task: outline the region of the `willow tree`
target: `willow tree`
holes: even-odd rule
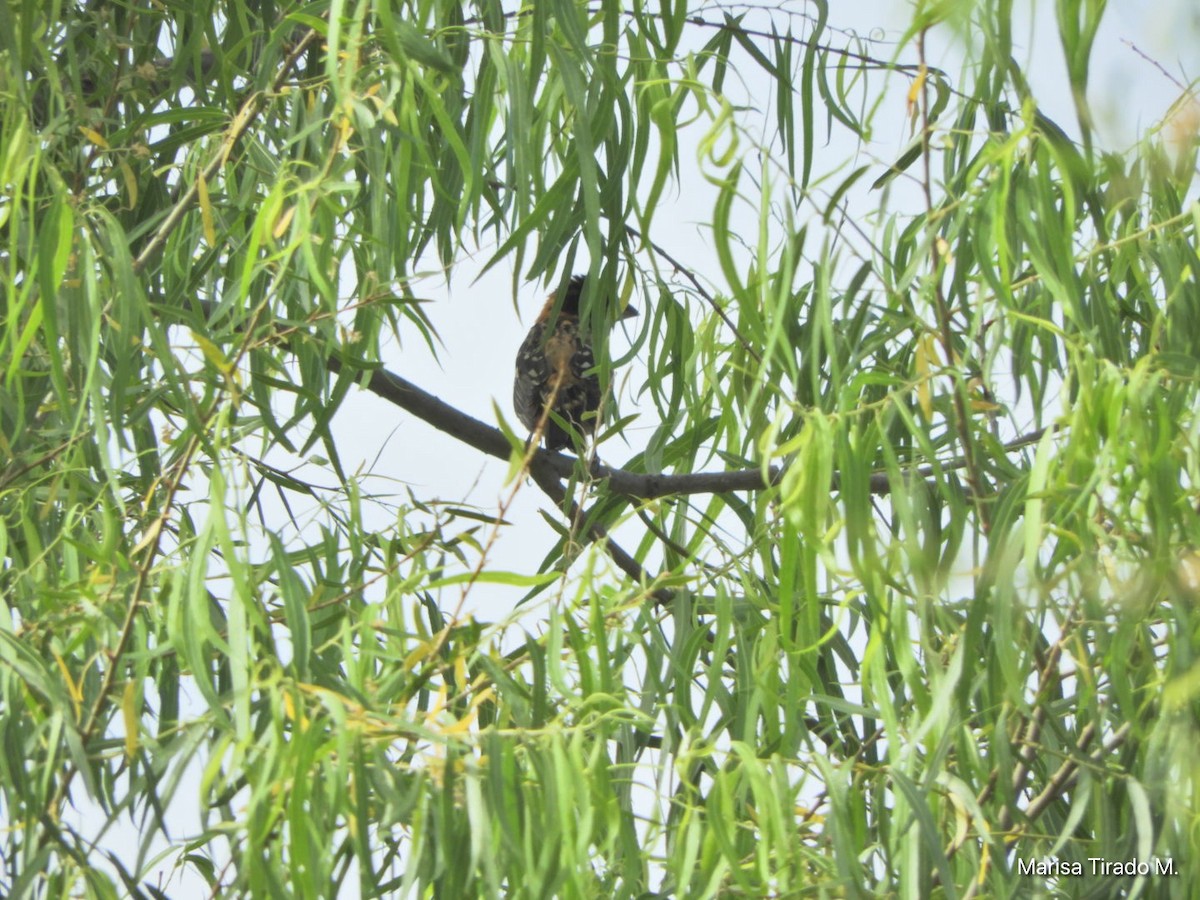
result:
[[[1012,43],[1011,3],[916,4],[909,29],[884,48],[837,29],[823,0],[752,13],[680,4],[437,2],[59,2],[1,4],[0,253],[4,300],[0,443],[0,889],[6,896],[157,896],[200,889],[214,896],[1004,896],[1130,889],[1186,898],[1198,890],[1196,610],[1200,580],[1200,447],[1194,131],[1175,126],[1123,155],[1100,152],[1087,102],[1089,62],[1104,3],[1058,0],[1058,37],[1040,46],[1065,58],[1075,114],[1048,118]],[[485,267],[547,288],[578,270],[643,310],[631,353],[645,384],[617,380],[620,417],[601,435],[599,456],[528,450],[505,403],[486,421],[466,415],[380,351],[388,340],[429,345],[461,323],[438,287],[485,251]],[[338,408],[365,394],[396,406],[416,440],[496,459],[493,507],[414,487],[392,497],[362,490]],[[713,197],[696,255],[672,254],[676,205],[698,183]],[[469,612],[489,584],[525,591],[524,639]],[[526,527],[541,544],[542,569],[513,567],[495,538]],[[551,529],[505,516],[513,494],[536,494]],[[909,130],[885,157],[870,140],[884,112]],[[950,72],[925,59],[928,42],[956,43],[965,65]],[[499,296],[482,328],[516,320],[511,296]],[[607,325],[592,313],[585,324],[602,344]]]

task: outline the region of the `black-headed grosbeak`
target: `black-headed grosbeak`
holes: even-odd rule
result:
[[[590,437],[597,425],[594,413],[599,409],[602,392],[592,348],[586,336],[581,333],[579,308],[585,277],[578,274],[571,279],[555,317],[556,294],[552,293],[518,351],[513,395],[515,411],[522,424],[532,432],[549,403],[553,413],[583,436]],[[544,432],[545,447],[550,450],[559,450],[571,444],[570,433],[552,417],[547,420]],[[636,317],[638,311],[629,305],[622,312],[620,318]],[[548,333],[547,326],[553,316],[554,328]]]

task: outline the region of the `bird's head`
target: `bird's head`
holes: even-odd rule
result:
[[[580,314],[580,307],[586,276],[582,275],[574,275],[570,280],[563,296],[559,310],[559,314],[578,318]],[[557,302],[557,293],[552,293],[549,297],[538,320],[544,322],[550,318]],[[619,319],[628,319],[638,315],[638,310],[629,304],[620,312]]]

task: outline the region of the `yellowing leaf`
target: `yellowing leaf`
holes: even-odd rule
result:
[[[907,95],[907,109],[911,111],[919,98],[924,87],[927,76],[927,68],[925,64],[921,63],[919,70],[911,85]]]
[[[495,690],[493,686],[488,686],[474,696],[471,702],[471,707],[472,711],[478,710],[476,709],[485,703],[495,701]]]
[[[439,689],[429,709],[425,715],[425,721],[427,725],[432,726],[435,724],[438,717],[444,711],[447,699],[447,690],[444,684]]]
[[[82,701],[82,694],[79,686],[72,676],[63,658],[56,652],[54,652],[54,657],[74,705],[78,714]]]
[[[103,149],[109,149],[109,145],[105,138],[98,132],[90,128],[80,126],[79,130],[91,143]]]
[[[925,338],[917,342],[914,361],[917,379],[917,394],[918,406],[923,419],[927,422],[933,418],[928,342]]]
[[[197,185],[198,201],[200,208],[202,225],[206,241],[210,247],[216,247],[216,238],[211,205],[205,178],[202,173],[197,176]]]
[[[469,732],[476,719],[476,710],[469,710],[467,714],[463,718],[453,722],[441,729],[442,735],[453,736],[459,736]]]
[[[145,549],[153,544],[157,540],[162,529],[163,521],[162,515],[151,523],[143,537],[140,539],[131,552],[130,556],[135,556],[141,553]]]
[[[969,812],[959,797],[952,790],[946,792],[945,796],[954,810],[955,828],[954,845],[961,846],[966,842],[970,820]]]
[[[193,338],[197,343],[206,359],[211,363],[224,375],[228,375],[232,369],[232,364],[217,345],[200,333],[192,331]]]
[[[138,183],[132,169],[124,159],[118,161],[118,167],[121,172],[127,194],[129,199],[127,208],[132,209],[137,205],[139,193]]]
[[[273,236],[277,239],[281,238],[287,231],[294,216],[296,209],[296,204],[289,207],[280,215],[272,232]]]
[[[407,655],[404,661],[403,666],[405,671],[412,671],[432,653],[433,647],[433,642],[423,642]]]
[[[972,398],[970,402],[971,410],[975,412],[985,412],[989,413],[994,412],[1000,409],[1000,404],[980,398]]]
[[[137,753],[139,746],[139,718],[137,706],[137,692],[136,683],[131,680],[125,683],[122,698],[122,714],[125,728],[124,747],[127,759],[132,759]]]

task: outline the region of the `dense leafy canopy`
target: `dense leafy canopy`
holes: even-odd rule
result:
[[[1058,44],[1076,104],[1073,122],[1048,119],[1014,48],[1012,3],[917,3],[899,43],[879,46],[837,29],[824,0],[769,9],[563,0],[517,5],[407,0],[14,3],[0,3],[0,561],[0,892],[8,896],[597,896],[1008,896],[1141,890],[1154,897],[1193,897],[1200,882],[1197,745],[1200,566],[1200,456],[1195,105],[1185,87],[1169,126],[1122,155],[1099,149],[1086,96],[1101,3],[1057,0]],[[480,265],[521,285],[585,272],[643,311],[609,410],[633,438],[602,441],[603,464],[526,450],[506,405],[487,422],[466,416],[384,353],[389,341],[431,349],[462,320],[437,286]],[[338,412],[365,394],[396,406],[419,441],[500,458],[492,508],[441,491],[370,492],[345,458],[355,425]],[[697,258],[680,258],[678,202],[708,197]],[[498,623],[467,614],[489,586],[519,591],[531,601]],[[906,147],[883,155],[872,141],[884,112],[907,116]],[[536,534],[540,571],[506,560],[500,534]],[[514,496],[534,493],[554,530],[506,517]],[[926,57],[932,39],[959,46],[961,71],[941,70]],[[586,325],[603,344],[612,308],[585,300]],[[1096,870],[1090,859],[1148,864],[1143,880]],[[516,318],[505,297],[482,328]]]

